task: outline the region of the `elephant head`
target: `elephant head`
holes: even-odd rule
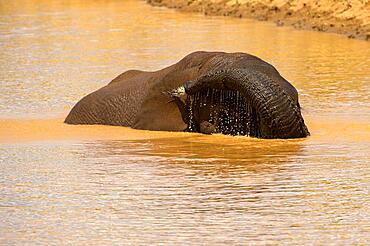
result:
[[[187,56],[176,64],[156,72],[129,71],[122,74],[105,87],[83,98],[72,110],[64,122],[74,124],[103,124],[128,126],[139,129],[200,132],[208,134],[217,133],[232,135],[244,135],[261,138],[296,138],[307,137],[309,133],[301,114],[298,99],[298,94],[295,88],[279,74],[273,66],[252,55],[240,53],[206,52],[196,52]]]

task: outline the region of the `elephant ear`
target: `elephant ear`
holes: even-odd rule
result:
[[[138,129],[142,129],[164,131],[182,131],[187,128],[187,124],[184,121],[178,106],[177,106],[175,102],[167,92],[171,91],[183,85],[185,81],[195,79],[198,74],[199,68],[198,66],[193,67],[178,71],[170,71],[161,79],[151,85],[137,115],[133,128]]]
[[[192,95],[200,91],[205,88],[211,88],[225,90],[237,90],[243,95],[246,101],[257,113],[258,131],[251,136],[263,138],[298,138],[307,137],[309,133],[301,113],[297,97],[296,95],[291,96],[289,91],[277,82],[265,74],[254,70],[244,69],[228,69],[210,73],[200,77],[195,81],[186,84],[185,89],[188,94]]]

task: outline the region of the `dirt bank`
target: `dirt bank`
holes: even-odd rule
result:
[[[155,6],[162,6],[193,12],[201,12],[207,15],[217,15],[232,16],[242,18],[252,18],[267,21],[273,21],[279,25],[291,25],[296,28],[338,33],[345,35],[350,38],[354,38],[370,40],[370,0],[269,0],[147,0],[148,3]]]

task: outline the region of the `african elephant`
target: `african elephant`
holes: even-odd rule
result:
[[[279,73],[273,66],[257,57],[244,53],[204,52],[194,52],[185,57],[177,63],[161,70],[153,72],[130,70],[123,73],[114,79],[106,86],[86,96],[75,105],[65,120],[69,124],[97,124],[126,126],[138,129],[166,131],[185,131],[207,133],[219,133],[231,135],[244,135],[261,138],[296,138],[307,137],[309,133],[301,114],[297,90],[286,80]]]

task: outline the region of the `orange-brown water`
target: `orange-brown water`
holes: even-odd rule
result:
[[[370,130],[370,43],[347,39],[336,35],[294,30],[290,28],[277,28],[273,24],[237,19],[178,13],[171,10],[151,7],[140,1],[62,1],[24,0],[6,1],[0,0],[0,171],[0,244],[71,244],[75,245],[108,244],[135,244],[144,245],[161,244],[212,245],[223,244],[242,245],[249,244],[368,244],[369,234]],[[304,116],[312,136],[306,139],[286,140],[268,140],[217,135],[208,136],[199,134],[140,131],[122,127],[98,126],[73,126],[62,124],[66,112],[83,96],[102,86],[127,69],[155,70],[171,64],[194,50],[209,50],[240,51],[254,54],[273,64],[299,91]]]
[[[223,136],[220,134],[210,136],[199,134],[176,132],[166,132],[137,130],[125,127],[97,125],[69,125],[63,123],[64,119],[0,119],[0,144],[26,142],[64,141],[103,140],[136,140],[164,138],[195,137],[207,140],[224,139],[234,139],[230,136]],[[310,138],[303,140],[308,143],[311,142],[333,141],[338,142],[368,142],[370,138],[370,123],[362,119],[344,118],[335,118],[334,123],[332,118],[316,118],[306,117],[306,122],[313,134]],[[248,141],[252,139],[245,137],[239,137],[238,140],[242,141],[244,140]],[[275,140],[266,140],[268,142]]]

